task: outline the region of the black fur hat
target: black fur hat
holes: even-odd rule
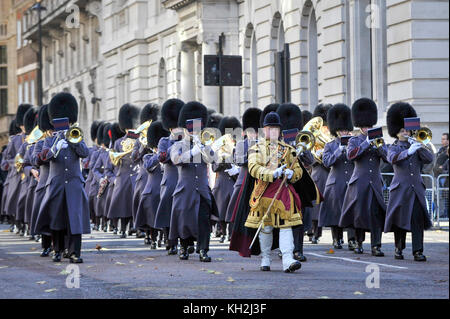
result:
[[[193,101],[187,103],[181,108],[178,120],[178,126],[184,128],[186,128],[186,121],[190,119],[197,119],[197,118],[201,119],[202,124],[202,128],[206,127],[208,121],[208,117],[207,108],[202,104],[199,102]]]
[[[328,125],[327,119],[327,115],[328,111],[332,106],[331,104],[324,104],[320,103],[322,104],[317,105],[313,113],[313,117],[321,117],[323,121],[323,125],[326,126]]]
[[[38,124],[41,131],[53,130],[54,129],[53,126],[50,121],[48,111],[48,104],[44,104],[39,110],[38,119]]]
[[[282,125],[281,130],[296,129],[294,128],[301,130],[303,126],[303,120],[302,113],[300,109],[296,104],[290,103],[281,104],[277,109],[277,112],[280,117],[280,120]]]
[[[112,147],[113,147],[115,142],[120,138],[124,136],[125,136],[126,132],[122,131],[118,122],[114,122],[111,126],[110,131],[111,129],[111,139]]]
[[[404,128],[404,118],[417,117],[417,114],[414,108],[408,103],[403,102],[399,102],[390,106],[387,112],[387,126],[389,135],[394,138],[397,138],[397,135],[402,128]]]
[[[16,118],[15,117],[17,127],[21,128],[19,127],[25,124],[23,123],[25,113],[33,106],[30,104],[20,104],[17,111]]]
[[[328,125],[329,130],[332,135],[337,136],[337,131],[341,130],[345,130],[352,131],[353,127],[351,116],[351,110],[346,104],[338,103],[330,108],[327,115]]]
[[[10,124],[9,129],[9,136],[13,136],[18,134],[21,133],[21,129],[16,125],[16,121],[17,120],[13,119]]]
[[[138,127],[139,126],[140,110],[138,107],[129,103],[123,104],[119,111],[119,124],[120,128],[124,133],[126,129],[134,129]]]
[[[157,148],[159,142],[162,137],[168,137],[170,134],[170,132],[164,129],[164,128],[161,121],[155,121],[150,125],[147,131],[147,144],[149,148]]]
[[[258,108],[248,108],[244,113],[242,119],[243,126],[243,130],[245,130],[249,128],[253,128],[256,133],[260,127],[260,119],[262,112],[263,111]]]
[[[302,113],[303,121],[303,125],[302,127],[311,120],[313,116],[311,112],[307,110],[303,110]]]
[[[96,129],[96,134],[97,144],[100,145],[104,144],[104,137],[105,133],[104,130],[108,123],[103,121],[102,122],[98,122],[97,131]],[[108,146],[109,146],[109,143],[105,145]],[[107,135],[107,132],[106,133]]]
[[[216,112],[212,112],[214,113],[209,114],[208,120],[207,127],[214,128],[218,128],[219,126],[219,124],[224,117],[222,114]]]
[[[218,128],[221,132],[222,135],[226,133],[226,129],[231,129],[242,128],[242,126],[240,122],[236,117],[232,116],[227,116],[223,118],[222,119],[219,124]]]
[[[107,122],[103,122],[101,126],[99,128],[99,133],[101,129],[101,134],[99,134],[97,135],[99,136],[101,135],[101,144],[99,145],[103,144],[108,148],[110,147],[112,132],[112,124]]]
[[[378,118],[377,106],[374,101],[368,98],[361,98],[353,103],[352,108],[352,117],[353,125],[358,128],[365,127],[370,127],[374,126],[377,122]]]
[[[62,118],[66,117],[69,118],[69,123],[73,124],[77,122],[78,114],[78,104],[75,98],[72,94],[66,92],[62,92],[55,95],[51,100],[48,107],[48,110],[50,121],[57,118]]]
[[[25,132],[27,135],[31,133],[31,132],[37,124],[38,110],[36,107],[32,107],[25,113],[23,121],[24,122]]]
[[[150,104],[145,105],[140,114],[140,120],[141,124],[147,121],[151,120],[154,121],[152,122],[157,121],[160,109],[159,105],[152,103],[148,103]]]
[[[161,113],[162,123],[163,127],[167,130],[175,128],[178,126],[178,120],[180,111],[184,104],[183,100],[177,99],[168,99],[163,105],[161,109]]]
[[[90,132],[91,140],[94,141],[97,137],[97,133],[100,123],[99,121],[93,121],[92,125],[91,123]]]
[[[264,124],[263,126],[265,116],[271,112],[276,112],[276,111],[280,104],[276,103],[274,103],[266,106],[263,110],[260,116],[260,127],[264,127]]]

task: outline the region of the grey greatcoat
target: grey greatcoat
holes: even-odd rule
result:
[[[178,238],[184,239],[192,237],[198,238],[198,220],[201,196],[207,201],[210,208],[212,201],[208,181],[208,167],[202,156],[198,155],[193,158],[191,154],[190,140],[184,139],[177,142],[171,147],[170,152],[171,160],[178,168],[178,181],[173,196],[172,210],[169,237],[169,240],[175,240]],[[205,151],[208,155],[210,151],[209,147],[205,147]]]
[[[45,194],[46,184],[49,173],[49,162],[44,162],[40,160],[38,155],[42,150],[44,144],[44,140],[42,140],[37,142],[35,146],[31,157],[31,161],[32,165],[39,168],[39,180],[35,190],[35,192],[32,209],[30,225],[31,235],[35,235],[36,234],[35,230],[36,222],[39,212],[40,207]]]
[[[365,135],[361,134],[350,139],[348,144],[347,151],[348,158],[354,162],[354,170],[349,182],[347,190],[345,194],[341,218],[339,224],[340,227],[345,228],[351,226],[369,231],[371,228],[370,216],[371,212],[372,198],[377,201],[384,216],[386,208],[382,191],[382,180],[380,168],[380,160],[387,161],[387,149],[386,144],[378,149],[368,143]]]
[[[139,139],[137,139],[134,145],[134,148],[131,157],[134,164],[139,166],[138,172],[136,178],[134,191],[133,196],[133,210],[132,214],[133,216],[133,220],[136,221],[136,215],[139,205],[141,201],[141,196],[144,189],[146,185],[148,176],[147,172],[143,166],[143,159],[144,155],[148,153],[147,149],[142,146]]]
[[[6,211],[6,215],[12,216],[16,216],[18,199],[20,193],[20,189],[22,172],[17,172],[14,164],[15,162],[15,157],[19,151],[20,146],[23,144],[25,138],[25,134],[19,134],[11,137],[11,146],[6,154],[6,159],[12,171],[9,182],[7,198],[4,209]]]
[[[136,167],[131,158],[131,153],[123,157],[120,161],[116,171],[116,177],[114,181],[114,188],[111,197],[111,201],[109,205],[108,218],[112,219],[115,218],[125,218],[132,217],[133,202],[133,191],[137,174]],[[119,152],[124,152],[121,143],[127,137],[125,136],[120,138],[115,142],[114,151]]]
[[[89,171],[85,184],[85,191],[88,197],[89,209],[91,218],[93,218],[97,215],[96,210],[96,197],[98,190],[98,185],[97,181],[93,177],[93,168],[98,157],[99,153],[99,147],[96,145],[89,149],[89,154],[88,158],[83,161],[83,167]]]
[[[134,227],[137,229],[142,229],[147,230],[151,228],[155,228],[155,218],[160,199],[160,188],[162,176],[161,166],[157,154],[146,154],[144,157],[144,167],[146,170],[148,175],[147,182],[143,191],[136,215]]]
[[[10,140],[7,146],[7,147],[3,153],[3,155],[1,163],[1,169],[8,172],[4,182],[3,185],[3,190],[2,194],[0,211],[0,215],[7,215],[5,211],[5,206],[6,202],[8,199],[7,194],[8,196],[8,189],[10,181],[12,175],[12,171],[15,167],[10,165],[9,164],[6,158],[6,154],[7,154],[12,145],[11,141]]]
[[[63,133],[59,132],[52,137],[46,138],[41,153],[38,155],[41,161],[49,162],[49,173],[45,187],[45,193],[36,223],[36,233],[41,234],[51,235],[51,230],[57,231],[66,229],[68,224],[70,233],[74,235],[90,233],[90,229],[89,210],[87,196],[84,189],[84,182],[80,165],[80,158],[84,158],[89,155],[89,151],[84,141],[77,144],[69,144],[67,148],[61,149],[57,158],[51,149],[58,135]]]
[[[97,217],[107,217],[106,205],[108,190],[109,186],[113,184],[114,175],[111,169],[106,169],[110,162],[108,152],[105,148],[101,147],[98,152],[97,159],[93,167],[93,187],[91,187],[91,192],[90,196],[95,196],[95,212]],[[100,180],[106,176],[110,182],[104,192],[100,198],[96,198],[99,190]]]
[[[394,231],[396,226],[407,231],[411,231],[411,223],[413,208],[415,200],[419,202],[423,212],[424,224],[426,230],[432,225],[427,212],[427,207],[425,199],[425,185],[421,176],[421,164],[427,164],[432,162],[434,156],[429,150],[422,147],[410,156],[408,150],[410,146],[410,142],[396,140],[393,144],[389,146],[387,158],[394,168],[394,176],[390,185],[389,196],[389,201],[387,209],[384,231],[387,232]]]
[[[329,172],[329,169],[322,164],[318,163],[319,162],[315,161],[312,166],[311,178],[312,178],[320,192],[323,196],[325,189],[325,187]],[[311,219],[314,220],[319,220],[319,214],[321,207],[323,204],[323,202],[319,204],[314,204],[314,205],[311,209],[312,214]]]
[[[30,223],[31,219],[32,212],[34,199],[35,195],[35,190],[37,186],[38,182],[31,173],[31,169],[39,169],[32,163],[32,157],[33,151],[35,147],[35,144],[32,144],[27,150],[25,154],[24,161],[27,164],[24,167],[24,172],[29,178],[29,182],[27,188],[25,202],[25,213],[24,222],[28,224]]]
[[[224,170],[232,168],[231,164],[226,163],[222,163],[218,164],[214,163],[212,165],[212,169],[216,174],[215,184],[212,190],[213,197],[216,203],[219,215],[219,221],[226,221],[227,208],[230,202],[234,187],[235,181],[235,177],[232,177]]]
[[[19,149],[19,153],[22,157],[24,159],[23,168],[20,172],[21,175],[20,190],[17,202],[16,212],[15,219],[16,221],[25,222],[26,208],[26,199],[28,191],[28,186],[31,180],[32,179],[30,175],[31,165],[30,163],[25,161],[26,153],[29,145],[26,142],[21,145]]]
[[[158,159],[163,165],[163,174],[160,187],[160,201],[158,206],[154,224],[155,228],[161,229],[169,227],[171,218],[173,194],[178,180],[178,169],[172,162],[170,158],[170,148],[176,141],[167,137],[162,137],[158,144]]]
[[[340,139],[336,138],[335,140],[325,145],[323,156],[323,162],[325,167],[330,168],[330,172],[327,179],[323,196],[324,196],[324,201],[321,206],[319,216],[319,227],[338,226],[342,210],[343,202],[348,183],[353,172],[354,167],[354,163],[348,159],[345,149],[341,150],[340,147]]]

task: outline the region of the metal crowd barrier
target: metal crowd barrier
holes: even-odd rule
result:
[[[439,228],[441,221],[449,221],[449,174],[442,174],[437,177],[436,189],[437,199],[437,213],[436,211],[437,219],[437,224]]]

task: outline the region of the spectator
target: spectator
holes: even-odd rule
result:
[[[448,153],[449,137],[449,133],[444,133],[442,136],[442,141],[441,139],[442,146],[436,155],[436,159],[435,164],[433,168],[433,170],[435,177],[440,176],[438,175],[443,174],[444,164],[448,159],[449,157]]]

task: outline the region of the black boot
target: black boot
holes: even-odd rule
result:
[[[402,255],[402,250],[401,250],[397,248],[395,248],[395,256],[394,254],[395,259],[403,260],[404,258],[403,253]]]
[[[52,261],[55,262],[61,262],[61,253],[59,252],[55,252],[54,256],[52,257]]]
[[[341,246],[340,240],[334,240],[333,243],[333,247],[336,249],[342,249],[342,244]]]
[[[168,255],[176,255],[177,253],[177,247],[175,246],[171,246],[173,247],[169,247],[168,251]]]
[[[189,256],[188,251],[187,253],[187,248],[183,247],[182,246],[179,252],[179,259],[182,260],[188,260]]]
[[[62,257],[67,259],[71,257],[70,256],[68,250],[69,249],[65,249],[62,256],[64,256]]]
[[[73,253],[70,257],[70,263],[83,263],[83,259],[80,257],[78,257],[74,254]]]
[[[312,244],[318,244],[318,239],[314,237],[313,237],[311,241]]]
[[[119,234],[118,233],[118,229],[116,228],[114,228],[113,233],[115,235]]]
[[[127,236],[125,231],[122,231],[120,237],[121,238],[126,238]]]
[[[357,245],[355,240],[350,240],[348,243],[348,249],[349,251],[353,251],[356,247]]]
[[[357,254],[363,254],[364,250],[363,249],[363,244],[361,243],[357,243],[356,247],[354,249],[354,253]]]
[[[154,241],[151,242],[151,247],[149,248],[153,249],[157,249],[157,243]]]
[[[288,269],[284,270],[285,273],[290,273],[301,268],[301,263],[298,261],[296,261],[290,265]]]
[[[270,266],[261,266],[260,269],[262,271],[270,271]]]
[[[372,247],[372,256],[381,257],[385,256],[383,255],[385,254],[381,251],[380,247],[376,246],[374,247]]]
[[[424,256],[422,252],[418,251],[414,253],[414,261],[422,262],[426,261],[426,257]]]
[[[307,260],[307,258],[300,252],[294,252],[294,259],[299,261],[302,262],[306,262]]]
[[[200,254],[199,258],[201,262],[211,262],[211,257],[208,256],[206,251],[204,250],[200,250]]]
[[[219,240],[220,243],[224,243],[225,239],[225,235],[222,235],[220,239]]]
[[[188,246],[187,250],[188,254],[193,254],[195,250],[194,246]],[[198,251],[197,253],[199,253]]]
[[[144,244],[146,245],[150,245],[151,243],[151,239],[148,237],[147,236],[144,240]]]
[[[40,257],[47,257],[49,256],[51,252],[51,248],[46,248],[45,250],[44,248],[40,255]]]

